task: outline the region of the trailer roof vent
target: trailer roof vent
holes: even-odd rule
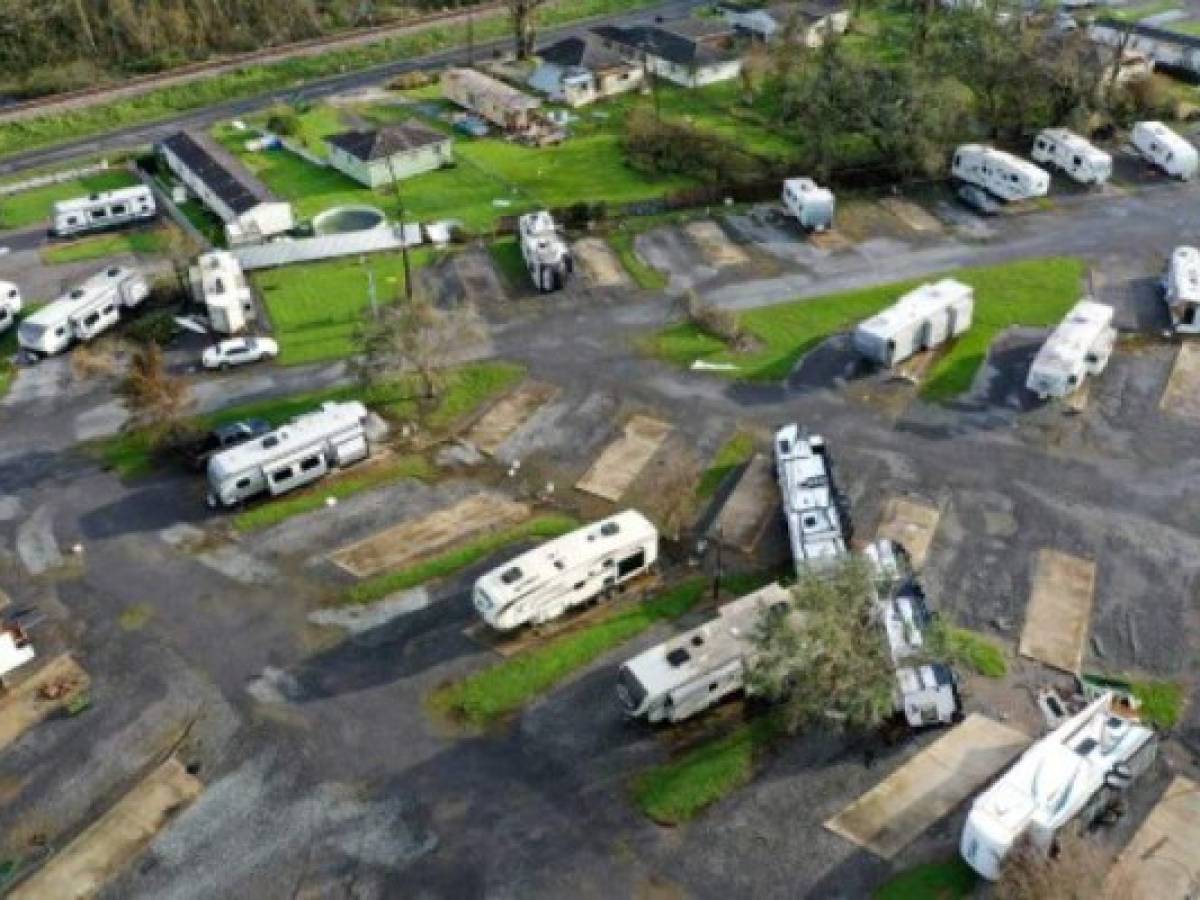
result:
[[[620,529],[619,524],[615,521],[609,521],[602,524],[600,528],[600,534],[605,537],[610,537],[619,533]]]
[[[679,667],[689,661],[691,657],[688,651],[685,648],[679,647],[667,654],[667,660],[670,665],[674,667]]]
[[[698,647],[703,646],[705,642],[703,635],[698,634],[692,637],[691,642],[693,646]]]
[[[500,579],[504,584],[509,585],[513,584],[522,577],[522,573],[519,567],[514,566],[506,570],[500,575]]]

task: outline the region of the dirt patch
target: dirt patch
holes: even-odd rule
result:
[[[524,521],[530,514],[530,507],[497,494],[479,493],[468,497],[450,507],[441,509],[414,521],[405,521],[331,554],[330,560],[356,577],[368,577],[387,570],[401,569],[419,559],[436,553],[476,535]]]
[[[68,704],[87,689],[90,683],[87,673],[67,654],[54,659],[28,678],[0,696],[0,751],[9,746],[28,730]]]
[[[882,207],[897,218],[909,228],[916,232],[926,234],[937,234],[943,232],[943,227],[940,221],[920,206],[910,201],[899,198],[887,198],[880,201]]]
[[[773,475],[771,462],[762,454],[755,454],[743,471],[733,491],[719,513],[710,533],[717,536],[725,545],[738,550],[748,556],[752,556],[770,518],[776,510],[778,503],[777,487]]]
[[[1160,408],[1165,412],[1188,418],[1200,419],[1200,344],[1184,343],[1180,347],[1172,370],[1160,402]]]
[[[623,435],[607,447],[580,481],[575,485],[577,489],[616,503],[635,480],[673,430],[670,424],[648,417],[639,415],[633,417],[625,426]]]
[[[893,857],[940,819],[973,794],[1016,757],[1030,742],[1025,734],[979,714],[973,714],[901,766],[885,779],[825,824],[826,828],[886,859]]]
[[[1036,558],[1032,593],[1027,609],[1019,650],[1021,654],[1072,674],[1079,673],[1083,648],[1088,635],[1094,595],[1095,563],[1053,550],[1040,550]]]
[[[464,299],[469,303],[479,306],[507,299],[507,295],[490,257],[486,250],[480,246],[474,246],[455,257],[453,264],[453,273],[461,288]]]
[[[814,232],[809,235],[809,240],[811,244],[820,250],[828,252],[835,252],[849,249],[852,245],[852,240],[838,230],[832,229],[824,232]]]
[[[1109,873],[1103,894],[1109,900],[1121,900],[1125,898],[1170,898],[1191,896],[1200,879],[1200,855],[1195,851],[1200,845],[1200,785],[1183,776],[1176,776]]]
[[[885,503],[880,523],[877,529],[877,538],[894,541],[904,547],[915,569],[920,570],[925,564],[940,518],[940,510],[932,505],[901,497],[892,497]]]
[[[203,790],[203,784],[188,773],[180,762],[172,757],[156,769],[36,873],[9,895],[16,900],[40,900],[44,898],[77,898],[93,896],[144,849],[175,813],[193,801]]]
[[[748,254],[740,247],[732,242],[728,236],[716,222],[703,220],[689,223],[683,229],[699,249],[707,263],[716,269],[747,264],[750,260]]]
[[[585,238],[574,242],[573,251],[586,280],[591,286],[599,288],[622,288],[631,286],[631,280],[618,258],[606,242],[599,238]]]
[[[536,382],[527,382],[492,406],[479,420],[471,431],[468,438],[480,451],[489,455],[495,455],[504,442],[542,407],[556,398],[560,392],[557,387]]]

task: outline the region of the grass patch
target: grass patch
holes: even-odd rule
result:
[[[386,484],[405,479],[431,480],[435,473],[427,459],[418,455],[408,455],[395,458],[383,463],[327,481],[300,492],[260,504],[234,517],[233,524],[238,531],[247,532],[265,529],[293,517],[314,511],[324,506],[327,498],[332,497],[342,500]]]
[[[529,278],[525,263],[518,241],[514,235],[491,242],[488,246],[489,253],[496,268],[508,286],[517,290],[529,284]]]
[[[976,874],[960,857],[956,856],[948,860],[918,865],[897,874],[873,893],[873,900],[958,900],[972,895],[978,882]]]
[[[1166,12],[1178,10],[1181,6],[1177,0],[1153,0],[1153,2],[1145,3],[1130,7],[1120,8],[1105,8],[1103,17],[1125,22],[1135,23],[1152,16]],[[1163,26],[1174,30],[1179,30],[1177,22],[1172,22],[1167,26]]]
[[[511,545],[525,541],[553,538],[576,529],[581,523],[569,516],[555,514],[538,516],[519,525],[482,536],[458,547],[407,568],[358,582],[344,594],[344,602],[359,604],[374,602],[398,591],[409,589],[429,581],[450,576]]]
[[[696,496],[700,499],[707,499],[713,496],[721,485],[730,474],[749,460],[754,450],[754,437],[747,432],[739,430],[732,435],[720,449],[709,468],[704,471],[696,487]]]
[[[675,760],[651,768],[639,774],[632,783],[632,797],[638,808],[655,822],[672,825],[684,823],[751,780],[763,753],[782,733],[776,718],[768,714],[739,727],[730,734],[690,750]]]
[[[669,327],[643,342],[647,351],[676,365],[687,366],[697,359],[738,365],[731,377],[757,381],[780,381],[790,373],[799,360],[828,337],[845,330],[894,302],[901,294],[924,282],[950,276],[975,288],[975,308],[972,329],[943,349],[921,390],[927,399],[946,400],[968,389],[993,340],[1008,327],[1056,325],[1080,297],[1083,263],[1074,257],[1050,257],[931,275],[923,278],[753,309],[740,316],[743,326],[756,340],[756,350],[738,354],[722,342],[685,323]]]
[[[42,250],[40,254],[44,264],[62,264],[110,257],[128,253],[152,255],[166,252],[169,242],[166,230],[160,227],[79,239],[68,243],[52,245]]]
[[[610,234],[607,240],[623,266],[639,287],[645,290],[660,291],[666,288],[669,280],[667,275],[660,270],[645,263],[637,253],[634,244],[639,231],[623,230]]]
[[[1148,680],[1144,681],[1133,681],[1131,685],[1132,693],[1141,702],[1140,715],[1145,721],[1162,730],[1169,730],[1177,724],[1181,716],[1186,700],[1186,693],[1182,686],[1173,682],[1162,680]]]
[[[0,198],[0,231],[26,228],[39,224],[49,224],[55,203],[73,198],[135,185],[139,183],[131,173],[123,169],[114,169]]]
[[[1007,672],[1007,662],[1002,649],[998,644],[980,633],[954,626],[946,626],[944,639],[947,651],[951,657],[976,674],[986,677],[996,679],[1002,678]]]

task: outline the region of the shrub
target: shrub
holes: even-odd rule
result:
[[[153,344],[164,346],[169,343],[176,333],[177,328],[172,313],[166,310],[157,310],[142,316],[131,323],[126,330],[126,336],[131,340],[142,345]]]
[[[709,336],[716,338],[737,349],[745,343],[747,335],[736,313],[704,302],[695,291],[690,291],[686,297],[686,313],[688,321],[694,326]]]
[[[299,134],[301,127],[300,119],[296,112],[289,108],[275,108],[270,114],[266,123],[267,129],[278,136],[293,137]]]
[[[638,109],[627,118],[622,147],[632,168],[654,175],[671,174],[689,175],[709,182],[750,182],[762,177],[762,161],[744,151],[735,143],[721,136],[684,122],[665,120],[646,110]]]
[[[408,72],[402,73],[391,80],[386,87],[391,90],[401,91],[418,89],[429,85],[434,81],[431,74],[423,70],[415,70]]]

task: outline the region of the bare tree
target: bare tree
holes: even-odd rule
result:
[[[997,900],[1088,900],[1101,896],[1104,878],[1109,866],[1109,861],[1097,845],[1076,834],[1063,832],[1056,840],[1054,849],[1048,854],[1027,838],[1022,839],[1010,852],[1004,862],[994,895]]]
[[[537,19],[537,12],[548,0],[505,0],[513,26],[515,51],[518,59],[524,60],[533,55],[536,41]]]
[[[150,342],[139,347],[132,355],[128,372],[116,391],[124,399],[130,414],[130,422],[134,427],[148,431],[159,440],[179,431],[194,402],[187,381],[168,372],[163,351],[158,344]]]
[[[678,541],[684,529],[691,525],[696,508],[696,489],[697,477],[700,467],[695,455],[685,447],[672,447],[653,468],[653,488],[647,491],[642,507],[644,511],[665,536]]]

